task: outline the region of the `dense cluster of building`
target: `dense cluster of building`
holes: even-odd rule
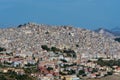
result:
[[[39,25],[31,23],[27,23],[29,24],[20,25],[16,28],[0,29],[0,45],[1,47],[5,47],[7,50],[1,54],[0,58],[0,62],[5,63],[7,63],[6,66],[19,67],[26,67],[26,65],[31,64],[33,65],[38,64],[39,74],[37,73],[31,74],[32,76],[36,76],[41,80],[47,80],[54,77],[55,80],[57,80],[60,78],[64,80],[65,77],[68,80],[79,80],[79,76],[76,76],[77,73],[78,75],[80,70],[81,70],[85,71],[85,75],[92,78],[105,76],[107,72],[111,71],[111,68],[107,67],[106,66],[102,67],[93,62],[88,62],[90,63],[86,62],[91,59],[97,59],[103,57],[101,58],[108,59],[120,59],[120,43],[116,42],[112,39],[107,37],[102,34],[99,34],[95,32],[83,29],[70,27],[68,26],[59,26]],[[76,57],[70,56],[66,56],[68,55],[64,52],[58,51],[57,53],[53,51],[48,51],[41,48],[42,45],[46,45],[49,47],[56,47],[60,49],[61,50],[69,49],[74,50],[75,54],[76,52]],[[98,72],[91,72],[95,69],[93,68],[97,68]],[[118,69],[119,66],[115,68]]]
[[[37,68],[37,72],[32,72],[28,74],[30,75],[37,78],[39,80],[81,80],[81,78],[86,78],[84,79],[91,78],[98,78],[105,77],[105,76],[114,74],[115,75],[119,75],[120,73],[120,66],[115,65],[110,67],[111,66],[103,66],[99,65],[96,61],[101,58],[92,58],[90,59],[83,55],[77,53],[70,49],[60,49],[53,47],[55,48],[51,50],[43,49],[43,53],[39,57],[32,56],[32,58],[31,60],[27,60],[28,57],[24,57],[19,55],[14,55],[12,52],[8,53],[6,52],[8,51],[2,51],[0,55],[1,55],[0,59],[0,63],[6,67],[0,68],[0,72],[6,73],[10,70],[15,72],[19,75],[23,75],[26,74],[23,68],[31,68],[36,66]],[[110,58],[106,58],[102,57],[104,59],[102,60],[108,61],[113,59]]]

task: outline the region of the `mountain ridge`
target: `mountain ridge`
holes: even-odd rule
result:
[[[110,29],[101,28],[97,28],[99,29],[94,30],[95,32],[103,34],[109,37],[116,38],[116,37],[120,37],[120,28],[119,27],[115,27],[115,28],[108,30]]]

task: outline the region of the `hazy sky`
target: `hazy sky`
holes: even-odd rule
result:
[[[0,0],[0,27],[11,25],[15,25],[31,22],[54,25],[71,25],[85,28],[92,29],[100,27],[104,27],[110,29],[114,27],[120,27],[120,0]]]

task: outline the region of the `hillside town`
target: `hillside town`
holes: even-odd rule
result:
[[[5,51],[7,50],[1,51],[1,56],[0,61],[1,65],[0,72],[4,73],[8,73],[9,71],[13,71],[19,75],[22,75],[29,74],[29,75],[37,80],[80,80],[90,78],[100,78],[111,75],[120,75],[120,60],[116,60],[111,58],[95,58],[89,59],[86,57],[82,55],[78,54],[75,53],[74,50],[68,49],[60,50],[59,48],[53,47],[49,48],[45,45],[43,45],[41,46],[44,51],[43,54],[40,55],[39,58],[34,55],[30,56],[23,57],[19,55],[14,55],[12,52],[8,53]],[[106,63],[103,62],[105,61]]]
[[[75,28],[67,26],[59,26],[39,25],[32,23],[27,23],[29,24],[20,25],[16,28],[0,29],[0,64],[0,72],[5,75],[10,72],[21,76],[25,75],[31,79],[28,80],[83,80],[100,78],[112,75],[120,75],[120,43],[115,41],[112,39],[108,37],[89,30],[77,28]],[[13,78],[9,80],[16,80],[16,76]],[[26,80],[27,79],[20,79],[22,80]],[[6,76],[3,77],[7,78]],[[9,79],[4,79],[7,80]]]

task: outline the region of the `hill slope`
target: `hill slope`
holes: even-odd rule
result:
[[[62,49],[65,48],[69,48],[75,50],[75,52],[82,54],[85,54],[90,57],[94,57],[95,55],[93,54],[101,54],[118,55],[120,54],[120,44],[112,39],[101,34],[96,33],[88,30],[77,28],[75,28],[67,26],[54,26],[44,25],[40,25],[29,23],[27,24],[21,25],[17,28],[0,29],[0,43],[1,47],[3,47],[7,48],[7,49],[12,51],[12,52],[21,54],[24,53],[24,54],[29,53],[27,54],[34,53],[42,53],[41,45],[43,45],[54,46]]]

